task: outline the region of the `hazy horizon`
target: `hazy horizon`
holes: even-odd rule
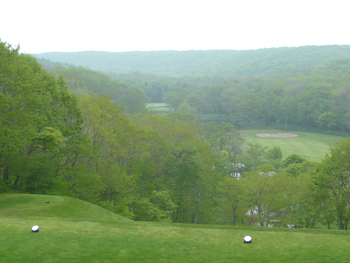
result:
[[[195,0],[161,1],[157,0],[143,1],[139,0],[117,1],[101,0],[96,4],[79,0],[73,1],[64,0],[60,1],[50,1],[38,0],[28,1],[6,1],[2,6],[4,11],[0,18],[0,24],[5,25],[0,30],[0,40],[15,46],[20,45],[21,52],[36,54],[48,52],[107,51],[112,52],[174,50],[182,51],[187,50],[254,50],[267,48],[336,45],[350,45],[350,35],[346,33],[348,29],[347,11],[350,3],[342,0],[304,0],[286,1],[270,0],[262,1],[256,0],[238,1],[234,0],[230,1],[218,0],[214,2],[206,2]]]
[[[66,53],[87,52],[98,52],[121,53],[126,52],[124,53],[131,52],[150,52],[155,51],[153,52],[162,51],[176,51],[180,52],[185,51],[183,52],[190,51],[250,51],[266,49],[270,49],[289,48],[308,47],[312,47],[333,46],[349,46],[350,44],[335,44],[331,45],[310,45],[296,46],[292,46],[288,47],[288,46],[275,47],[271,47],[252,49],[198,49],[178,50],[171,49],[167,50],[138,50],[118,51],[114,51],[94,50],[87,50],[67,51],[51,51],[36,53],[29,53],[36,55],[36,54],[51,53]]]

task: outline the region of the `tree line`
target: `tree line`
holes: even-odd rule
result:
[[[350,194],[348,190],[349,172],[348,162],[350,145],[349,138],[332,147],[322,163],[312,163],[296,155],[283,157],[279,146],[269,149],[258,144],[246,143],[233,123],[224,122],[220,124],[211,123],[199,124],[180,111],[163,116],[146,111],[127,113],[108,95],[79,90],[69,89],[67,83],[74,83],[69,79],[49,73],[30,55],[20,54],[19,48],[0,41],[0,146],[0,191],[73,196],[99,205],[134,220],[219,224],[251,224],[313,228],[318,224],[331,228],[348,229]]]
[[[263,78],[256,77],[228,78],[224,79],[212,77],[194,78],[187,77],[179,78],[166,78],[148,74],[138,73],[128,74],[109,74],[110,77],[137,87],[144,90],[145,94],[150,97],[150,102],[165,102],[173,111],[179,111],[181,107],[189,106],[191,111],[201,122],[205,122],[206,116],[212,115],[222,120],[230,122],[240,129],[277,125],[286,130],[291,126],[307,129],[316,129],[334,132],[348,133],[350,129],[350,88],[349,84],[350,68],[350,59],[339,59],[332,62],[305,69],[304,72],[296,73],[290,72],[284,75],[274,75]]]

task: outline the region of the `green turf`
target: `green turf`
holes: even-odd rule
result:
[[[167,103],[146,103],[146,107],[148,108],[152,107],[152,108],[167,107],[166,104]]]
[[[40,218],[44,217],[49,218],[54,217],[59,218],[99,220],[129,220],[100,207],[74,198],[46,195],[33,195],[11,194],[2,194],[0,200],[0,215],[3,216],[21,218],[40,217]],[[50,203],[46,203],[47,199]]]
[[[314,230],[276,228],[256,227],[242,227],[159,223],[151,222],[133,222],[103,209],[79,200],[63,197],[11,194],[0,194],[0,262],[348,262],[350,255],[350,232],[344,231]],[[253,244],[243,244],[244,235],[251,235],[253,239]],[[40,225],[40,231],[36,233],[31,233],[31,227],[36,224]],[[49,204],[45,203],[46,199],[50,200]]]
[[[255,129],[253,130],[241,130],[240,132],[243,137],[249,142],[258,143],[264,146],[271,148],[275,146],[280,146],[282,151],[283,157],[284,158],[291,154],[296,154],[301,156],[309,161],[315,161],[319,162],[324,158],[325,154],[329,152],[329,147],[343,138],[339,136],[329,135],[318,133],[307,132],[291,131],[286,131],[289,133],[294,133],[298,135],[298,137],[286,138],[262,138],[255,135],[261,133],[268,133],[287,132],[282,130]]]
[[[165,104],[167,103],[146,103],[146,108],[150,109],[157,113],[170,113],[171,111],[167,105]]]

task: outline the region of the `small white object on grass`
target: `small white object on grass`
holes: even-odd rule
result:
[[[32,227],[32,232],[39,232],[39,227],[40,226],[36,225]]]
[[[244,243],[252,243],[252,240],[251,236],[245,236],[244,239]]]

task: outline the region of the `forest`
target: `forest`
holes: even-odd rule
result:
[[[90,88],[95,92],[112,93],[108,87],[102,88],[103,78],[117,81],[119,86],[124,85],[144,91],[135,97],[135,90],[130,94],[116,95],[119,107],[123,105],[122,100],[132,97],[150,102],[165,102],[172,110],[179,111],[181,107],[190,112],[201,122],[207,122],[205,116],[217,116],[222,121],[231,122],[237,129],[278,125],[287,130],[289,125],[303,129],[314,129],[345,134],[350,130],[350,89],[349,84],[350,76],[349,67],[350,63],[349,46],[308,46],[295,48],[279,48],[245,51],[183,51],[121,52],[100,52],[44,53],[35,55],[53,74],[64,74],[71,79],[94,74],[92,69],[97,70],[105,76],[95,77],[95,82],[85,79],[84,87],[90,81]],[[131,111],[136,112],[136,104]],[[59,62],[67,63],[62,66]],[[231,72],[223,73],[226,69]],[[187,66],[192,70],[185,70]],[[214,121],[217,117],[209,119]]]
[[[145,65],[151,72],[118,72],[108,68],[94,68],[90,65],[77,65],[81,62],[38,59],[31,55],[20,53],[19,48],[0,41],[0,192],[44,194],[72,196],[101,206],[133,220],[204,224],[236,224],[240,222],[252,225],[313,228],[317,226],[346,230],[350,216],[349,165],[350,157],[350,139],[344,138],[330,148],[330,152],[320,163],[310,162],[297,155],[283,156],[279,147],[268,148],[245,141],[238,130],[259,125],[271,125],[282,123],[286,131],[291,124],[307,129],[312,128],[333,132],[348,133],[350,128],[350,100],[348,46],[287,48],[249,52],[241,53],[234,61],[247,61],[246,68],[227,65],[218,61],[221,66],[214,70],[215,63],[207,63],[201,52],[189,51],[198,55],[197,66],[167,74],[167,68],[151,73],[152,65]],[[174,111],[165,115],[153,113],[144,107],[147,101],[167,103]],[[205,114],[223,116],[219,122],[198,122]],[[161,63],[166,66],[169,60],[154,60],[154,70]],[[137,51],[132,59],[125,59],[125,64],[137,60]],[[290,57],[280,56],[281,60],[271,58],[290,52]],[[224,51],[221,57],[231,61],[231,57]],[[209,67],[197,71],[201,62]],[[149,58],[163,52],[150,52]],[[272,59],[272,66],[262,65]]]

